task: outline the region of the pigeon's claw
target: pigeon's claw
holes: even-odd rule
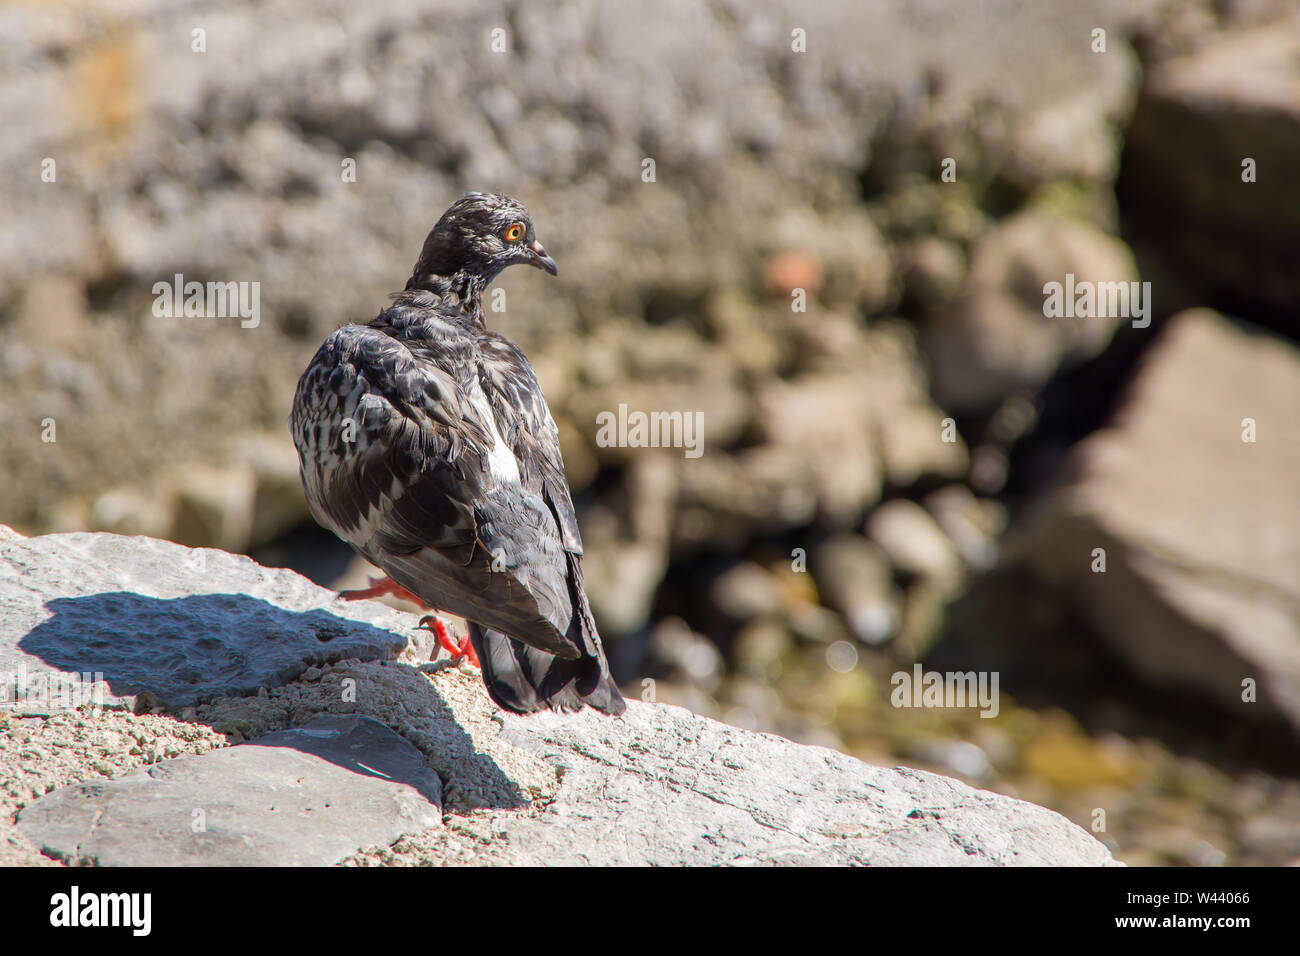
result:
[[[458,642],[454,639],[445,623],[435,615],[426,615],[420,619],[419,626],[433,632],[437,637],[439,645],[450,653],[455,661],[466,660],[477,668],[481,664],[468,635]],[[422,607],[429,608],[428,604],[412,592],[398,584],[389,577],[384,576],[376,578],[369,578],[369,587],[338,592],[342,599],[351,601],[392,595],[416,604]]]
[[[434,632],[437,637],[439,645],[448,651],[455,661],[466,660],[475,667],[481,667],[479,659],[468,634],[458,643],[452,637],[445,623],[435,615],[427,615],[419,620],[419,626]]]

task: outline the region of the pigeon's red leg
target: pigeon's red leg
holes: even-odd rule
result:
[[[448,629],[443,621],[432,615],[427,615],[420,620],[420,625],[436,634],[439,644],[453,655],[454,660],[466,659],[470,663],[477,667],[481,666],[479,659],[468,634],[458,643],[452,638]]]
[[[339,596],[348,601],[380,597],[386,595],[391,595],[411,602],[423,607],[428,607],[423,600],[388,577],[369,578],[370,587],[365,588],[340,591]]]
[[[339,592],[340,597],[346,600],[358,600],[390,595],[409,601],[422,607],[430,607],[423,600],[385,575],[379,578],[369,578],[370,586],[366,588],[349,590]],[[452,638],[446,624],[435,615],[427,615],[419,621],[419,625],[435,633],[441,646],[451,653],[456,660],[466,659],[476,667],[481,665],[467,634],[459,644]]]

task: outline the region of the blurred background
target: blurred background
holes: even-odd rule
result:
[[[1061,810],[1131,864],[1215,865],[1300,863],[1300,178],[1300,17],[1292,0],[672,0],[663,4],[260,0],[23,2],[0,7],[0,520],[27,534],[79,529],[144,534],[250,554],[336,588],[363,584],[370,569],[309,519],[285,422],[297,378],[324,336],[345,321],[368,321],[404,283],[426,233],[449,203],[469,189],[507,192],[525,201],[561,276],[512,269],[499,278],[506,308],[488,319],[532,357],[556,418],[584,537],[588,588],[624,691],[879,762],[928,768]],[[1000,710],[893,708],[890,676],[919,662],[927,669],[998,672]],[[703,412],[704,452],[597,446],[595,416],[619,408]],[[1044,317],[1044,283],[1150,281],[1150,320]],[[260,320],[155,317],[154,282],[260,282]]]

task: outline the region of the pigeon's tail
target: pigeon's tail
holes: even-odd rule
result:
[[[626,703],[613,680],[603,653],[566,660],[513,640],[500,632],[469,622],[469,636],[480,661],[483,679],[490,696],[502,708],[518,713],[530,713],[547,708],[567,712],[580,710],[585,704],[610,715],[622,714],[626,708]]]

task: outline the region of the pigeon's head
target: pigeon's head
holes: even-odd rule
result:
[[[529,212],[519,201],[501,194],[469,193],[457,201],[444,213],[427,238],[412,278],[417,282],[429,276],[453,276],[460,273],[489,280],[507,266],[524,262],[556,276],[559,268],[536,238]]]

